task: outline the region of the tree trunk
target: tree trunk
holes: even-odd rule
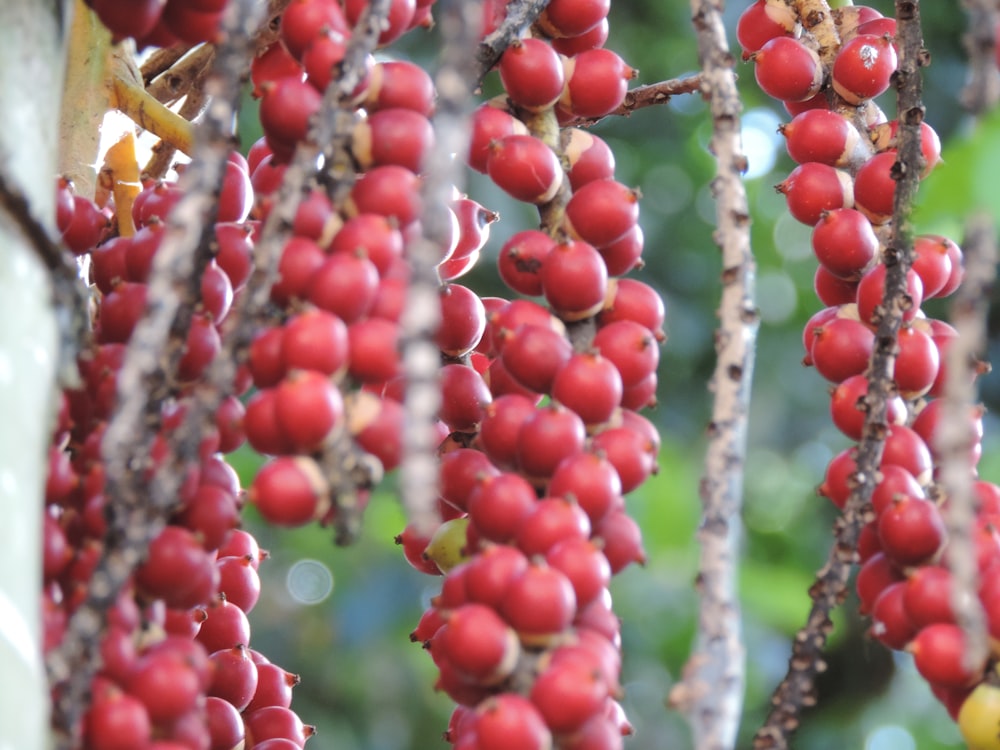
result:
[[[0,732],[0,746],[31,750],[47,747],[47,691],[40,644],[41,526],[48,446],[52,426],[58,337],[48,273],[31,243],[8,211],[0,208],[0,415],[0,571]],[[13,192],[22,193],[36,219],[52,230],[58,139],[59,111],[64,71],[64,39],[68,21],[68,6],[61,0],[30,2],[0,0],[0,106],[5,126],[0,129],[0,171]]]

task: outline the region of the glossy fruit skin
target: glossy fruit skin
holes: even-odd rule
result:
[[[870,223],[864,215],[854,209],[842,208],[822,213],[813,230],[811,240],[814,253],[821,264],[839,278],[857,280],[875,257],[879,248],[879,243]]]
[[[780,36],[792,36],[796,21],[794,14],[779,4],[774,4],[765,0],[756,0],[741,13],[737,23],[736,36],[743,49],[743,60],[747,60],[773,38]]]
[[[936,506],[931,501],[914,497],[900,496],[880,515],[878,523],[879,537],[884,551],[894,562],[901,566],[918,565],[933,559],[941,549],[946,537],[944,522]]]
[[[617,108],[624,99],[629,82],[636,73],[618,55],[610,50],[599,48],[581,52],[572,58],[567,58],[567,83],[559,104],[575,117],[588,118],[597,118],[605,116]]]
[[[776,99],[795,102],[807,100],[819,91],[823,78],[823,69],[817,54],[799,41],[791,37],[779,36],[768,41],[754,56],[755,66],[755,76],[758,84],[764,92]]]
[[[519,106],[532,111],[538,111],[550,106],[558,100],[565,85],[565,78],[562,64],[558,54],[543,40],[534,38],[519,39],[505,50],[500,59],[498,66],[500,77],[508,96]]]
[[[487,171],[492,180],[513,198],[529,203],[545,203],[555,195],[563,179],[563,171],[554,152],[542,141],[530,135],[509,135],[491,144],[487,165]]]
[[[832,71],[833,89],[849,103],[857,105],[863,101],[877,96],[888,89],[891,75],[897,68],[897,56],[891,40],[887,37],[868,34],[861,34],[846,42],[837,54]]]
[[[959,626],[949,623],[933,623],[920,630],[909,648],[913,654],[917,670],[930,683],[950,688],[961,688],[971,686],[979,677],[982,669],[970,670],[964,666],[965,635]]]
[[[817,162],[836,167],[845,167],[851,164],[859,155],[861,135],[848,119],[837,113],[824,109],[809,109],[798,114],[787,124],[778,128],[785,137],[786,149],[791,157],[798,163]]]
[[[299,526],[309,522],[316,517],[326,490],[319,471],[312,460],[304,457],[278,457],[259,469],[249,493],[249,501],[255,504],[260,512],[270,523],[281,526]]]
[[[513,747],[523,750],[552,750],[552,736],[538,710],[525,698],[515,693],[502,693],[488,699],[476,707],[473,729],[477,750],[508,750]]]
[[[566,207],[566,228],[571,235],[598,247],[606,247],[619,239],[638,222],[638,195],[635,191],[614,180],[593,180],[580,187],[570,199]]]
[[[808,162],[797,167],[776,189],[785,195],[790,213],[799,221],[810,226],[815,226],[821,219],[825,211],[854,207],[854,188],[850,175],[831,166],[817,162]]]
[[[607,422],[621,401],[623,388],[620,375],[613,362],[597,353],[587,352],[573,355],[556,374],[552,386],[551,392],[554,399],[578,414],[585,424],[592,425]]]
[[[857,208],[875,224],[884,224],[892,218],[896,184],[891,175],[893,167],[897,160],[897,153],[894,148],[874,156],[863,164],[856,173],[854,185],[854,197]]]
[[[565,320],[578,320],[596,314],[604,303],[608,284],[607,269],[600,255],[591,244],[577,240],[557,244],[544,259],[540,271],[540,277],[545,298],[556,312]]]
[[[548,35],[555,37],[568,38],[578,37],[592,30],[605,20],[610,9],[610,0],[552,0],[543,11],[540,19],[540,23]]]
[[[810,354],[813,363],[821,375],[832,382],[839,383],[851,376],[862,373],[867,367],[874,345],[874,334],[860,322],[849,318],[835,318],[815,329]]]

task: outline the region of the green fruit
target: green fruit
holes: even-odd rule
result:
[[[467,543],[466,534],[469,521],[468,517],[464,516],[444,522],[435,532],[423,553],[424,557],[433,561],[442,573],[447,574],[451,569],[470,558],[466,549]]]

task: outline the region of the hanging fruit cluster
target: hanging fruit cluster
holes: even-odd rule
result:
[[[413,632],[440,670],[437,687],[459,703],[445,737],[459,748],[618,748],[631,729],[620,705],[620,628],[607,589],[611,576],[644,557],[639,528],[626,512],[625,498],[655,471],[660,436],[640,411],[655,403],[664,303],[650,286],[624,275],[642,265],[637,192],[615,180],[614,154],[600,137],[578,126],[619,108],[635,71],[605,48],[608,0],[553,0],[529,30],[504,29],[506,2],[485,3],[482,38],[500,29],[513,39],[495,65],[506,94],[475,109],[466,161],[512,197],[539,207],[540,225],[515,232],[498,252],[497,270],[513,298],[484,297],[456,281],[477,263],[498,215],[457,190],[445,207],[451,234],[437,258],[441,404],[434,425],[439,446],[437,529],[411,524],[397,537],[409,562],[425,573],[444,576],[442,589]],[[351,174],[329,188],[318,179],[305,191],[282,245],[266,309],[241,313],[262,321],[241,357],[234,385],[221,398],[160,530],[119,594],[96,644],[101,656],[83,721],[84,748],[300,748],[313,731],[289,707],[296,678],[251,648],[249,614],[261,591],[256,567],[267,557],[239,523],[245,501],[276,526],[328,523],[349,541],[373,486],[402,461],[407,380],[400,354],[413,248],[422,241],[428,207],[421,191],[436,139],[433,79],[415,63],[365,57],[360,70],[349,71],[352,32],[368,11],[363,1],[292,0],[281,13],[278,38],[249,65],[264,135],[244,156],[231,153],[218,199],[210,260],[198,269],[198,291],[173,378],[149,414],[158,427],[147,465],[149,478],[172,455],[170,446],[233,325],[228,313],[249,291],[256,252],[294,158],[322,111],[324,93],[343,76],[356,75],[344,144]],[[94,291],[93,346],[78,358],[84,386],[65,392],[50,457],[45,528],[45,650],[58,649],[96,566],[120,530],[101,450],[129,344],[145,313],[155,260],[183,191],[174,181],[147,181],[128,212],[107,194],[100,205],[61,179],[57,185],[58,222],[65,244],[82,259]],[[117,37],[137,37],[140,46],[216,39],[224,3],[151,2],[119,7],[94,1],[92,6]],[[376,44],[384,48],[413,28],[429,25],[431,2],[392,0]],[[268,458],[245,491],[223,455],[246,443]]]
[[[767,94],[782,101],[792,120],[781,127],[789,154],[799,164],[777,188],[786,198],[791,216],[812,228],[811,243],[818,264],[813,287],[824,308],[813,315],[804,330],[805,361],[831,383],[831,419],[850,440],[861,441],[876,326],[884,310],[886,267],[883,254],[892,230],[898,122],[888,120],[874,99],[888,89],[897,64],[895,21],[864,5],[841,8],[832,13],[838,44],[822,49],[816,35],[805,32],[793,9],[780,0],[757,0],[742,13],[737,32],[746,59],[753,61],[757,82]],[[940,457],[937,446],[947,350],[957,333],[947,322],[926,317],[921,308],[922,301],[952,295],[963,280],[962,252],[953,240],[933,234],[915,237],[894,373],[896,396],[887,403],[887,430],[878,479],[871,500],[873,517],[862,529],[858,545],[861,567],[856,584],[861,613],[872,617],[871,635],[890,648],[912,652],[918,670],[954,718],[984,711],[983,692],[989,692],[987,662],[969,666],[963,657],[967,644],[953,608],[944,510],[949,500],[937,480]],[[1000,556],[1000,538],[995,531],[1000,487],[976,480],[977,517],[973,543],[982,583],[979,594],[992,638],[1000,634],[1000,599],[994,589]],[[832,458],[818,492],[843,510],[854,485],[859,447],[851,446]],[[982,410],[974,407],[968,415],[968,468],[974,478],[981,453]],[[931,126],[921,122],[922,179],[940,162],[940,143]],[[959,713],[971,694],[977,707]],[[996,717],[995,701],[988,710]]]

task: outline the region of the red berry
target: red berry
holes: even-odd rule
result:
[[[525,202],[539,204],[546,203],[554,197],[563,180],[563,171],[556,155],[542,140],[530,135],[509,135],[491,143],[487,163],[487,170],[490,177],[497,185],[512,197]]]
[[[579,320],[596,314],[604,304],[608,283],[607,269],[599,253],[591,244],[578,240],[557,244],[542,262],[540,277],[545,298],[561,318],[568,320]]]
[[[541,39],[527,38],[516,40],[503,52],[498,64],[499,74],[505,90],[512,101],[519,106],[532,111],[539,111],[554,104],[562,93],[565,83],[563,67],[560,57],[550,45]]]
[[[765,0],[756,0],[742,12],[738,20],[736,30],[737,38],[743,49],[743,59],[746,60],[772,39],[781,36],[792,36],[796,25],[795,13],[781,3],[776,3]]]
[[[897,56],[890,37],[867,34],[860,34],[843,44],[836,56],[832,70],[832,81],[834,90],[849,103],[856,105],[865,100],[873,98],[884,92],[889,87],[890,79],[897,66]]]
[[[559,104],[577,118],[600,118],[615,110],[624,100],[629,81],[638,74],[615,53],[610,50],[600,48],[583,51],[573,57],[564,59],[566,85]]]
[[[551,734],[538,710],[526,698],[514,693],[502,693],[490,697],[477,707],[472,731],[475,737],[475,747],[479,750],[508,750],[515,747],[521,750],[551,750],[552,746]]]
[[[847,167],[867,155],[861,137],[856,127],[846,118],[840,114],[826,109],[809,109],[798,114],[787,124],[780,127],[780,132],[785,136],[788,153],[798,163],[817,162],[836,167]]]
[[[638,218],[638,196],[636,191],[610,179],[591,181],[579,188],[570,199],[566,207],[565,226],[569,235],[598,247],[605,247],[617,240],[636,225]]]
[[[814,227],[820,220],[824,212],[842,208],[851,208],[854,204],[854,188],[850,175],[829,165],[816,162],[807,162],[796,167],[783,182],[776,186],[776,190],[785,195],[790,213],[799,221]]]
[[[816,52],[804,45],[801,41],[788,36],[777,36],[766,43],[752,56],[755,63],[755,76],[758,84],[763,91],[773,98],[785,101],[803,101],[812,97],[819,91],[823,80],[823,67]]]
[[[913,655],[918,672],[930,683],[949,688],[960,688],[969,686],[981,678],[982,664],[972,671],[966,667],[966,655],[968,651],[964,631],[957,625],[949,623],[933,623],[920,630],[908,648]]]
[[[589,426],[609,421],[622,396],[622,380],[617,368],[612,361],[596,353],[586,352],[571,356],[556,374],[551,391],[553,399],[575,412]]]
[[[897,160],[897,153],[894,148],[874,156],[864,163],[857,171],[854,182],[854,197],[857,208],[874,224],[884,224],[892,218],[896,184],[892,176],[894,166]]]
[[[839,383],[851,376],[864,372],[868,365],[874,346],[874,334],[859,321],[848,318],[835,317],[831,320],[815,328],[810,352],[810,356],[819,373],[828,380]]]
[[[318,516],[327,500],[328,490],[327,483],[315,462],[308,457],[277,457],[260,468],[249,490],[248,499],[268,522],[281,526],[297,526],[304,525]]]
[[[879,247],[879,243],[870,223],[864,215],[853,209],[843,208],[826,212],[822,214],[812,233],[812,247],[817,258],[824,267],[837,277],[855,280],[860,278],[862,273],[875,257]]]

